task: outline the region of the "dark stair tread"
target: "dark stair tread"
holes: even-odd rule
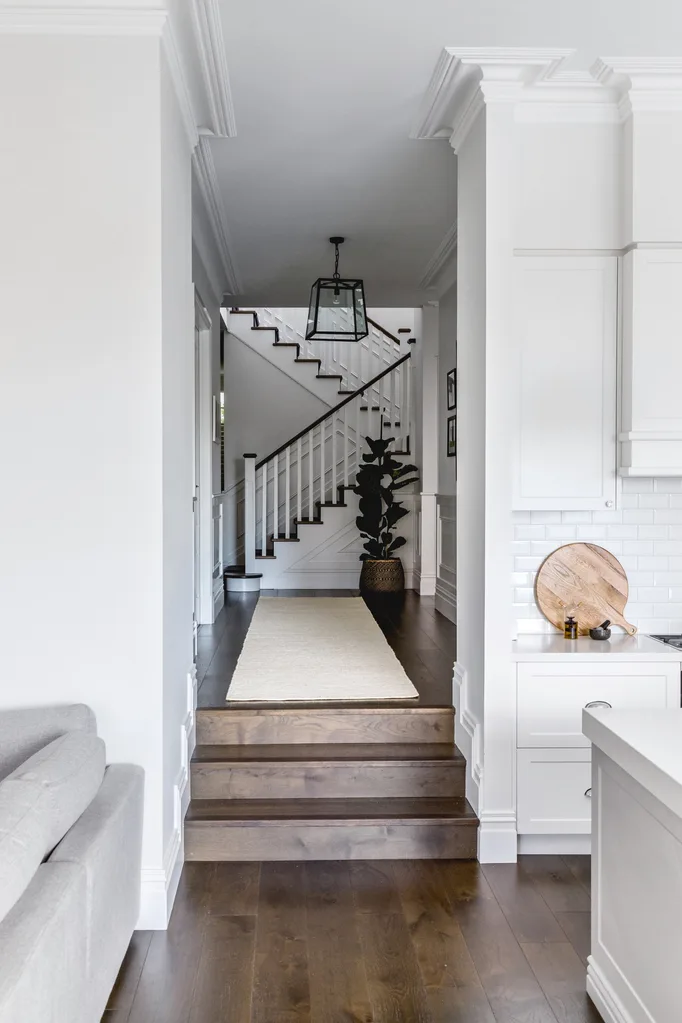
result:
[[[322,519],[318,518],[312,518],[314,519],[306,518],[294,518],[294,524],[297,525],[320,524],[320,525],[324,524]]]
[[[319,508],[326,507],[347,507],[347,504],[344,502],[322,502],[318,500],[314,502]]]
[[[257,550],[255,556],[257,560],[272,560],[276,559],[276,555],[272,552],[268,551],[264,555],[261,550]]]
[[[295,342],[275,342],[272,346],[281,347],[294,347],[298,348],[300,347],[299,343]],[[270,329],[276,329],[274,328],[267,328]],[[260,329],[266,329],[265,327]]]
[[[246,573],[245,566],[230,566],[224,570],[223,575],[224,578],[262,578],[262,573]]]
[[[464,766],[465,759],[457,747],[449,743],[366,743],[352,744],[330,743],[309,744],[245,745],[196,745],[193,757],[193,763],[258,763],[264,761],[271,763],[316,763],[335,762],[380,764],[387,762],[417,763],[444,762]]]
[[[321,366],[321,360],[316,358],[303,358],[299,357],[294,360],[300,363],[316,363]]]
[[[473,826],[479,824],[475,813],[465,797],[403,797],[367,798],[314,799],[194,799],[190,803],[185,821],[215,825],[279,821],[284,822],[375,822],[379,823],[408,821],[429,823],[435,820]]]

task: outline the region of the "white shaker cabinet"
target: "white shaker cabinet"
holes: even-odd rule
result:
[[[616,507],[617,444],[616,423],[618,292],[618,259],[610,256],[515,256],[513,372],[516,418],[513,424],[513,508],[521,510],[602,510]]]

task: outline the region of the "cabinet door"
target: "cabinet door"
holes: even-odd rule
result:
[[[537,257],[515,257],[514,330],[514,381],[517,416],[514,441],[514,508],[542,510],[602,510],[616,506],[616,439],[617,257]]]
[[[585,834],[591,832],[591,758],[589,750],[519,750],[517,757],[517,829],[520,834]]]
[[[590,747],[590,742],[582,733],[582,709],[593,704],[605,704],[616,709],[647,709],[679,706],[680,678],[680,665],[673,662],[596,664],[592,662],[569,664],[547,664],[540,662],[518,665],[517,710],[517,744],[518,748],[539,747]]]

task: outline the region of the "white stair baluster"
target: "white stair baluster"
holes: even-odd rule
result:
[[[335,411],[331,419],[332,438],[331,453],[331,501],[336,503],[337,467],[337,415]]]
[[[245,573],[250,574],[255,573],[256,517],[255,499],[256,495],[256,455],[244,455],[245,471],[244,506],[244,555]]]
[[[313,503],[314,497],[313,493],[314,481],[314,431],[310,430],[308,434],[308,517],[311,521],[313,517]]]
[[[326,500],[326,475],[325,442],[325,430],[326,422],[324,419],[320,425],[320,499],[323,505]]]
[[[348,412],[349,406],[348,404],[343,407],[343,432],[344,462],[343,483],[344,487],[348,487],[349,483],[349,448],[348,425],[349,416]]]
[[[395,411],[395,369],[389,375],[389,405],[390,429],[390,435],[396,435],[396,419],[397,419]]]
[[[299,519],[302,517],[302,440],[300,437],[297,441],[297,484],[296,489],[297,493],[296,504],[296,518]]]
[[[265,463],[262,468],[262,501],[261,524],[261,545],[262,553],[265,553],[267,542],[267,509],[268,463]]]
[[[284,526],[286,539],[290,539],[290,513],[291,501],[290,478],[291,467],[290,463],[291,447],[286,447],[285,458],[285,517]]]
[[[357,478],[357,473],[360,463],[362,449],[363,425],[361,408],[365,399],[364,395],[360,394],[355,400],[356,405],[355,410],[355,428],[356,432],[355,443],[355,472]]]
[[[406,372],[406,402],[405,425],[405,449],[408,450],[410,446],[411,428],[412,382],[412,369],[411,358],[403,364]]]
[[[400,419],[401,423],[400,432],[400,450],[407,450],[406,435],[407,437],[407,425],[406,421],[407,411],[407,402],[406,398],[407,390],[407,372],[406,368],[409,362],[404,363],[399,367],[401,391],[400,406]]]
[[[278,460],[279,456],[276,454],[273,458],[273,536],[277,537],[279,533],[279,478],[278,480],[279,471]]]

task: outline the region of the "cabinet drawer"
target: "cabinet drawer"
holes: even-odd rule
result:
[[[591,832],[591,752],[587,750],[570,749],[562,750],[519,750],[517,754],[517,828],[519,834],[585,834]]]
[[[679,666],[673,663],[645,664],[622,663],[597,665],[591,662],[573,665],[564,663],[555,665],[543,663],[519,664],[517,679],[517,744],[518,748],[541,747],[588,747],[590,742],[582,735],[582,709],[592,703],[605,703],[617,709],[656,708],[679,705]]]

